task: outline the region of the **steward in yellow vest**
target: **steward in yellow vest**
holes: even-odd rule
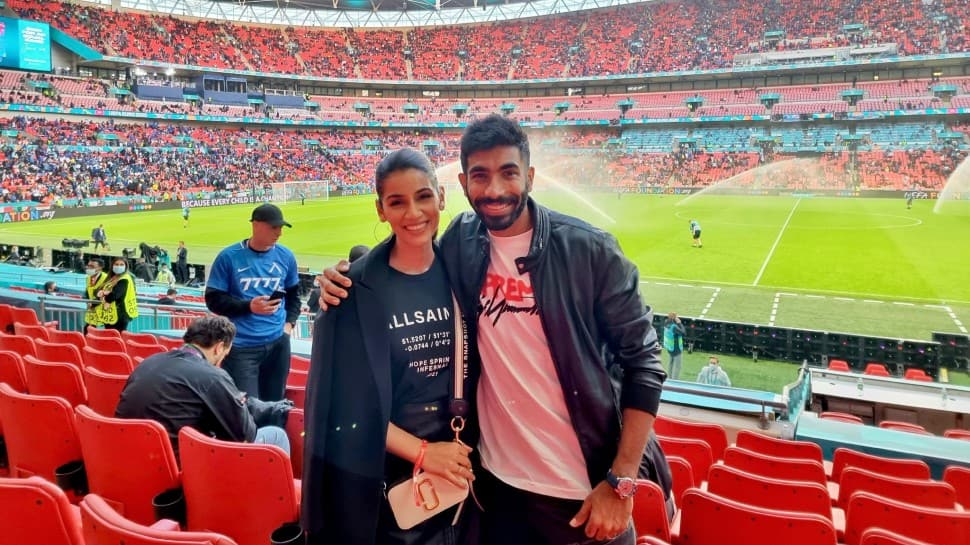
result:
[[[130,320],[138,316],[137,297],[134,278],[128,273],[126,260],[119,258],[113,261],[112,270],[112,275],[103,285],[96,295],[103,303],[97,306],[97,320],[107,328],[125,331]]]

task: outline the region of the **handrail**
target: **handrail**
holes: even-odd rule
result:
[[[789,412],[787,403],[776,401],[771,401],[759,399],[741,395],[730,394],[713,391],[700,391],[696,389],[681,387],[668,384],[664,384],[663,390],[672,392],[699,395],[712,398],[758,405],[761,407],[761,414],[759,420],[759,427],[762,429],[768,429],[768,420],[766,408],[770,407],[777,410],[781,413],[781,417],[787,419]]]

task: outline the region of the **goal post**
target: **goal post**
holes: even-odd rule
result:
[[[325,180],[304,180],[300,181],[275,182],[271,184],[271,201],[285,204],[291,202],[299,202],[304,199],[309,200],[329,200],[329,181]]]

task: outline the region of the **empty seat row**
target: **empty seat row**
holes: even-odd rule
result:
[[[38,477],[54,482],[65,467],[83,461],[87,490],[97,494],[123,516],[139,524],[150,524],[156,520],[152,499],[163,492],[181,487],[187,509],[186,521],[188,529],[204,529],[230,535],[239,545],[265,545],[274,529],[298,519],[299,487],[294,478],[294,463],[298,472],[302,462],[302,411],[292,410],[287,426],[294,458],[273,445],[227,442],[211,438],[189,427],[182,428],[179,433],[180,471],[167,431],[153,420],[117,419],[100,415],[82,404],[73,410],[64,399],[18,393],[4,382],[0,387],[0,421],[7,448],[10,475],[15,478]],[[73,488],[66,493],[69,500],[78,501],[87,491]]]

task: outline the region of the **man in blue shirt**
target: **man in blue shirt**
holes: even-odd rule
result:
[[[237,330],[235,340],[223,366],[240,390],[253,397],[268,401],[283,399],[290,362],[290,334],[299,316],[301,306],[296,258],[291,250],[276,243],[281,235],[283,226],[292,227],[283,217],[282,211],[276,206],[268,203],[259,206],[251,213],[252,237],[221,250],[210,269],[205,295],[207,307],[213,312],[230,318]]]

